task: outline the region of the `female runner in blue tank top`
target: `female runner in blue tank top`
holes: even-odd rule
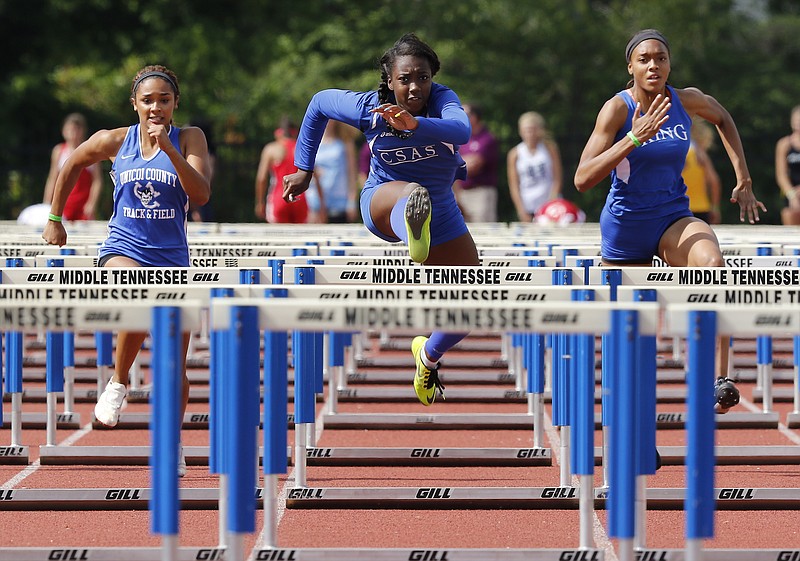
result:
[[[201,206],[210,199],[210,166],[206,139],[202,130],[196,127],[179,128],[171,123],[180,97],[177,76],[164,66],[146,66],[133,79],[130,100],[140,122],[129,127],[98,131],[76,149],[63,166],[56,181],[49,219],[42,236],[48,243],[63,246],[68,239],[60,217],[71,186],[83,168],[107,159],[112,161],[112,178],[114,182],[113,212],[108,224],[108,236],[99,249],[99,267],[185,267],[190,265],[186,227],[189,202]],[[95,417],[103,424],[112,427],[117,424],[128,382],[128,373],[147,335],[139,332],[118,332],[116,344],[115,371],[95,408]],[[183,411],[188,400],[189,383],[185,373],[185,356],[189,341],[189,333],[184,338]],[[186,468],[181,452],[179,474],[184,475]]]
[[[681,174],[690,142],[691,118],[696,115],[716,125],[738,180],[729,200],[740,204],[740,220],[754,223],[759,220],[759,209],[766,211],[765,206],[756,199],[738,131],[731,116],[717,100],[695,88],[675,89],[667,83],[671,69],[670,53],[667,39],[657,30],[648,29],[636,33],[626,47],[626,58],[632,81],[628,87],[606,102],[598,115],[595,127],[584,149],[575,176],[575,186],[582,192],[592,188],[610,174],[612,185],[600,218],[602,260],[607,265],[649,265],[656,254],[671,266],[725,266],[716,234],[708,224],[692,215]],[[723,338],[718,346],[717,412],[725,413],[739,401],[739,393],[727,376],[728,338]]]
[[[308,189],[320,141],[329,119],[345,122],[363,131],[371,151],[370,172],[361,194],[360,207],[365,226],[375,235],[390,242],[406,241],[412,260],[429,265],[481,265],[476,248],[454,196],[452,186],[455,179],[466,177],[466,167],[457,149],[471,137],[469,121],[456,94],[446,87],[432,81],[441,66],[438,57],[430,47],[413,34],[405,34],[383,55],[380,62],[381,80],[378,91],[356,92],[341,90],[324,90],[314,95],[306,111],[296,145],[295,162],[299,172],[284,178],[284,198],[290,202]],[[436,332],[430,338],[418,337],[412,341],[412,352],[416,361],[415,390],[423,405],[431,405],[437,390],[443,390],[437,368],[442,355],[466,335]]]

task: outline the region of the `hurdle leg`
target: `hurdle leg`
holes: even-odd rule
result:
[[[529,394],[529,399],[532,403],[534,421],[533,428],[533,444],[534,448],[544,448],[544,425],[543,421],[544,415],[544,397],[542,393],[538,393],[534,394]]]
[[[573,406],[572,426],[574,431],[572,450],[572,473],[577,476],[579,489],[579,547],[586,549],[594,547],[593,531],[594,525],[594,475],[595,469],[594,454],[595,366],[594,335],[575,335],[574,340],[574,349],[575,363],[571,373],[574,399]]]
[[[75,377],[74,354],[74,332],[66,332],[64,335],[64,354],[63,358],[64,364],[64,414],[71,414],[74,410],[74,385]]]
[[[57,397],[55,393],[51,392],[47,392],[46,397],[46,446],[55,446],[57,440],[56,436],[57,418]]]
[[[336,414],[338,407],[338,380],[343,377],[343,367],[334,366],[329,373],[328,386],[329,384],[328,407],[329,414]]]
[[[637,489],[635,503],[635,523],[634,548],[640,549],[645,548],[647,543],[646,536],[647,496],[647,475],[638,475],[636,479],[636,485]]]
[[[278,476],[275,474],[265,474],[263,488],[263,508],[264,516],[263,539],[261,546],[271,548],[277,547],[277,520],[275,515],[278,507],[277,499],[278,485]]]
[[[594,489],[593,476],[589,475],[579,475],[579,547],[583,549],[593,548],[594,544],[593,530],[594,522]]]
[[[307,432],[305,423],[295,425],[295,467],[294,471],[295,475],[295,487],[307,487],[306,466],[307,445],[306,440]]]
[[[112,333],[108,332],[96,332],[95,337],[95,341],[97,352],[97,399],[103,392],[110,376],[108,374],[109,368],[113,363],[112,359],[113,337]]]
[[[22,392],[15,392],[11,394],[11,437],[10,446],[22,446]]]
[[[794,409],[793,413],[800,413],[800,369],[797,365],[794,368]]]
[[[609,472],[608,468],[609,462],[609,451],[608,447],[609,437],[609,427],[603,426],[601,430],[602,439],[601,446],[601,456],[603,479],[603,487],[608,490],[609,484]]]
[[[64,333],[47,332],[46,338],[46,446],[56,446],[56,429],[57,419],[56,415],[57,401],[57,393],[64,391]]]
[[[707,351],[710,342],[717,340],[716,311],[690,311],[687,316],[691,335],[688,340],[690,361],[689,366],[687,405],[687,430],[688,436],[686,466],[686,496],[684,508],[686,512],[686,561],[699,561],[703,559],[702,543],[704,538],[713,538],[715,499],[714,480],[715,460],[713,453],[715,428],[713,405],[715,401],[713,386],[708,383],[708,371],[714,368],[714,356]]]
[[[129,388],[132,390],[136,390],[140,389],[143,384],[143,379],[139,357],[139,355],[137,355],[130,369],[129,374]]]
[[[685,551],[685,557],[686,561],[703,561],[704,557],[702,544],[702,540],[696,539],[686,540]]]
[[[529,411],[533,416],[533,447],[538,448],[544,448],[544,398],[545,376],[545,348],[544,335],[538,334],[527,334],[525,347],[529,356],[527,374],[527,384]]]
[[[66,414],[71,414],[74,410],[74,380],[75,374],[74,365],[69,367],[65,367],[64,372],[65,381],[64,392],[64,408],[63,412]]]
[[[631,561],[635,558],[634,549],[636,485],[636,460],[639,447],[636,432],[635,384],[637,371],[636,342],[639,332],[638,312],[625,310],[611,310],[612,328],[612,342],[615,367],[612,371],[609,386],[612,398],[611,405],[609,470],[610,476],[609,498],[607,504],[609,527],[609,536],[618,538],[618,559]]]
[[[337,390],[346,388],[347,384],[347,377],[349,373],[355,373],[355,352],[354,341],[358,339],[357,333],[355,337],[351,335],[348,339],[349,343],[345,345],[342,374],[338,382]]]
[[[180,436],[181,388],[181,366],[182,342],[180,309],[167,307],[157,307],[152,309],[152,323],[155,343],[153,347],[153,367],[156,372],[152,404],[153,417],[151,425],[151,478],[152,495],[150,502],[152,532],[160,536],[162,541],[162,559],[178,560],[178,540],[180,500],[177,471]]]
[[[507,371],[508,375],[514,378],[516,391],[520,391],[522,386],[522,375],[519,357],[517,352],[519,349],[518,336],[512,335],[508,338],[510,339],[507,363]]]
[[[676,362],[680,361],[683,358],[681,350],[682,346],[682,339],[678,336],[674,336],[672,343],[672,359]]]
[[[178,553],[179,541],[177,535],[167,535],[162,538],[161,559],[163,561],[178,561]]]
[[[312,448],[316,447],[316,424],[312,422],[313,423],[305,423],[306,429],[306,446]]]
[[[281,353],[279,349],[286,347],[287,334],[267,331],[264,336],[265,347],[264,360],[264,388],[263,431],[264,449],[262,462],[263,470],[263,509],[264,519],[262,537],[262,547],[277,547],[278,506],[277,502],[278,482],[279,474],[287,472],[287,358],[285,352]]]
[[[226,382],[230,387],[226,394],[228,405],[225,410],[224,435],[232,444],[225,449],[227,457],[225,464],[229,477],[228,545],[225,558],[234,561],[244,560],[243,551],[244,537],[255,530],[255,503],[254,496],[258,479],[257,429],[259,421],[260,349],[257,307],[233,306],[230,311],[230,323],[228,343],[231,347],[227,357],[229,366]]]
[[[359,360],[363,359],[363,355],[365,347],[366,332],[359,332],[356,337],[354,337],[354,357],[353,369],[349,372],[355,372],[355,362]]]
[[[560,485],[563,487],[571,486],[570,467],[570,443],[571,433],[569,425],[565,425],[560,428],[560,439],[561,443],[560,454]]]
[[[325,332],[322,336],[322,377],[323,383],[327,375],[330,379],[331,374],[330,367],[331,362],[330,357],[330,351],[329,347],[332,343],[331,340],[333,337],[331,333]]]
[[[515,364],[516,374],[516,391],[523,391],[525,384],[524,369],[522,365],[523,363],[522,357],[523,349],[522,345],[516,345],[518,346],[512,347],[514,351],[513,355],[513,359]]]
[[[794,390],[794,409],[793,413],[796,414],[800,413],[800,335],[795,335],[793,338],[793,362],[794,382],[793,386]]]
[[[5,376],[6,392],[11,395],[11,446],[21,446],[22,424],[22,400],[23,382],[22,378],[23,344],[23,334],[19,332],[5,332],[5,345],[6,369]]]
[[[228,518],[230,496],[229,491],[229,482],[227,473],[219,473],[219,480],[218,516],[219,520],[218,529],[218,547],[227,547],[228,543],[228,535],[225,522]]]
[[[759,336],[757,339],[757,363],[758,379],[760,380],[762,393],[762,409],[764,413],[768,413],[772,411],[773,402],[772,367],[772,336]]]

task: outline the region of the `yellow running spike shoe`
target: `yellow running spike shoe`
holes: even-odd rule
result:
[[[411,259],[418,263],[424,263],[428,258],[430,247],[431,200],[427,189],[418,185],[409,195],[405,207],[405,220],[408,239],[408,246]]]
[[[444,390],[445,388],[439,379],[438,372],[438,368],[429,369],[422,360],[422,354],[424,351],[424,346],[428,338],[423,336],[419,336],[412,339],[411,350],[415,360],[416,370],[414,380],[414,387],[417,397],[423,405],[428,406],[434,402],[437,389],[444,400],[445,399]]]

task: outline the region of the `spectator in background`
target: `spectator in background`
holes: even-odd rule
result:
[[[499,146],[498,142],[483,122],[482,110],[477,104],[468,103],[463,105],[465,111],[469,118],[472,130],[468,143],[460,147],[459,151],[467,166],[467,179],[454,183],[454,192],[467,222],[497,222]]]
[[[338,121],[330,120],[325,129],[317,154],[314,171],[314,178],[324,195],[328,223],[341,223],[356,222],[358,217],[356,206],[358,190],[356,151],[354,139],[347,129],[356,130]],[[324,223],[317,191],[309,190],[306,195],[310,211],[309,222],[316,223]]]
[[[288,117],[282,117],[281,126],[274,131],[275,140],[265,145],[262,151],[256,177],[255,212],[257,217],[271,223],[307,223],[309,210],[307,199],[301,195],[291,204],[283,199],[283,178],[297,171],[294,161],[297,127]],[[324,196],[320,193],[321,209],[325,209]],[[319,185],[315,186],[319,194]]]
[[[703,120],[695,117],[692,124],[690,145],[682,175],[687,188],[686,193],[689,198],[690,208],[694,216],[710,224],[720,224],[720,211],[721,183],[718,175],[708,154],[714,139],[713,129]]]
[[[361,187],[365,184],[370,172],[370,166],[371,154],[370,147],[368,142],[364,142],[361,146],[358,156],[358,182]]]
[[[66,201],[63,211],[63,218],[67,220],[91,220],[95,219],[97,205],[103,184],[100,165],[96,163],[82,169]],[[64,119],[62,127],[62,134],[64,141],[53,148],[51,152],[50,167],[44,190],[43,203],[48,205],[52,202],[55,183],[59,172],[68,158],[79,145],[86,140],[88,128],[85,117],[79,113],[71,113]]]
[[[198,117],[191,120],[189,126],[195,126],[203,131],[207,140],[210,170],[210,174],[208,179],[210,183],[212,182],[216,171],[217,157],[216,159],[216,146],[213,137],[211,124],[204,118]],[[190,209],[189,216],[192,221],[197,222],[211,222],[215,221],[214,212],[210,201],[203,205],[198,205],[190,201]]]
[[[559,151],[555,142],[548,138],[543,117],[537,112],[526,112],[518,118],[518,131],[522,141],[507,153],[507,173],[510,195],[517,211],[520,222],[531,222],[539,209],[547,202],[560,197],[562,188],[562,164]]]
[[[793,107],[790,117],[791,134],[782,138],[777,142],[775,152],[775,168],[776,180],[781,191],[784,196],[784,207],[781,212],[782,225],[800,225],[800,105]]]

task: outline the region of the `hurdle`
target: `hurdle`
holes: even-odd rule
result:
[[[565,314],[560,303],[519,303],[501,305],[496,303],[463,304],[441,303],[435,305],[406,302],[401,305],[372,301],[347,304],[325,303],[319,301],[270,299],[268,304],[262,299],[242,299],[233,298],[212,301],[213,329],[234,329],[225,320],[227,308],[241,307],[258,309],[259,329],[302,329],[351,331],[355,329],[383,328],[388,329],[443,329],[457,331],[480,329],[503,331],[555,331],[584,332],[586,325],[592,325],[594,331],[608,328],[610,303],[586,302]],[[539,507],[549,504],[550,508],[562,508],[566,505],[580,506],[583,522],[587,509],[590,514],[595,495],[591,492],[592,474],[575,473],[581,477],[581,497],[577,489],[552,488],[514,489],[504,495],[502,489],[492,499],[497,503],[535,505]],[[425,502],[429,508],[445,508],[449,506],[486,505],[486,489],[458,488],[397,489],[394,495],[383,501],[399,504],[407,499]],[[361,497],[370,495],[367,489],[351,491],[346,499],[340,493],[347,493],[347,489],[330,489],[295,487],[287,496],[287,507],[306,508],[318,501],[330,500],[340,505],[348,504],[350,508],[357,507]],[[590,414],[580,424],[576,423],[575,440],[582,456],[589,456],[589,461],[579,462],[584,466],[594,466],[593,432],[594,424]],[[633,306],[646,311],[652,316],[642,323],[655,328],[656,307],[647,303]],[[581,376],[592,389],[587,394],[591,396],[593,411],[594,377],[592,371],[590,376]],[[584,368],[594,369],[593,361],[583,361]],[[584,538],[591,534],[589,529],[582,533]]]
[[[511,285],[515,283],[549,284],[555,272],[541,269],[536,271],[535,279],[531,268],[508,271],[498,269],[478,270],[466,267],[441,268],[399,267],[390,271],[390,284],[402,284],[408,281],[418,284],[438,284],[437,288],[444,288],[442,275],[449,275],[451,280],[464,282],[475,281],[476,275],[485,276],[477,281],[488,286],[499,284],[501,277]],[[395,415],[378,415],[378,423],[389,421],[395,427],[404,422],[415,428],[437,428],[432,422],[446,420],[445,427],[456,428],[463,418],[473,429],[478,421],[483,429],[492,426],[510,427],[513,415],[473,415],[441,414],[420,416],[399,414]],[[518,451],[510,458],[513,462],[523,458],[530,461],[544,456],[539,451],[544,449],[542,442],[542,389],[528,392],[529,413],[521,418],[521,428],[531,428],[532,421],[534,436],[533,453]],[[318,271],[323,272],[324,281],[346,281],[356,284],[382,281],[375,277],[386,275],[384,271],[373,266],[369,267],[346,268],[325,265],[314,268],[315,280]],[[340,422],[344,418],[348,424],[363,426],[376,426],[372,415],[330,413],[323,418],[326,427],[341,427]],[[362,297],[375,297],[397,299],[415,295],[413,290],[406,288],[393,290],[384,287],[362,291]],[[348,389],[340,389],[329,394],[329,399],[365,397],[374,399],[374,392]],[[482,298],[492,300],[510,298],[503,289],[487,292]],[[537,293],[517,294],[515,298],[529,301],[547,298],[541,291]],[[416,290],[421,300],[431,299],[440,291],[420,288]],[[461,289],[465,296],[457,296],[460,292],[452,290],[456,295],[440,296],[435,298],[465,299],[473,292]],[[501,400],[508,402],[510,397],[520,399],[523,394],[501,391]],[[412,457],[425,457],[428,462],[435,455],[429,450],[425,454],[412,450]],[[295,465],[300,466],[305,456],[298,450],[295,455]],[[323,455],[314,455],[314,459],[327,458],[333,455],[331,450],[325,450]],[[375,456],[374,451],[361,452],[364,461]],[[456,390],[448,393],[456,398],[462,398]],[[566,445],[563,451],[565,457],[569,449]],[[380,394],[385,398],[387,393],[384,389]],[[343,458],[329,461],[342,462]],[[521,377],[521,367],[516,374]],[[438,457],[445,457],[437,450]],[[350,458],[359,453],[352,452]],[[492,462],[500,461],[493,457]],[[448,366],[454,361],[448,360]]]
[[[795,503],[798,494],[784,493],[779,497],[772,490],[750,490],[746,492],[728,489],[715,490],[715,498],[721,504],[721,508],[739,508],[747,501],[751,508],[759,508],[771,503],[773,507],[781,508]],[[307,507],[315,502],[324,502],[326,497],[331,500],[331,504],[343,505],[348,491],[341,489],[330,490],[331,495],[325,495],[329,490],[318,488],[302,488],[290,495],[290,499],[304,502]],[[657,491],[648,492],[646,498],[648,504],[656,506],[674,506],[677,501],[685,501],[688,492],[674,491]],[[454,490],[449,488],[445,490],[437,489],[432,491],[430,496],[422,495],[426,498],[434,498],[443,501],[438,504],[446,503],[446,499],[466,501],[465,495],[454,497]],[[405,495],[390,497],[382,496],[379,501],[371,503],[372,507],[391,505],[396,507],[405,501],[412,500],[412,495]],[[793,317],[778,322],[783,331],[791,331],[800,320],[800,311],[797,318]],[[323,310],[317,310],[316,315],[309,310],[302,312],[317,319],[324,319],[329,312],[327,308]],[[358,500],[367,501],[365,490],[359,490]],[[742,324],[737,321],[732,323],[738,326],[740,335],[743,331]],[[414,325],[407,323],[401,326],[414,328]],[[696,349],[691,356],[700,354]],[[702,367],[690,367],[701,371]],[[598,498],[605,498],[605,495],[598,495]],[[617,424],[634,424],[620,422]],[[757,319],[753,325],[759,324]],[[709,405],[709,411],[714,410]],[[401,325],[396,322],[395,327]],[[505,500],[512,500],[505,496]],[[370,327],[375,327],[374,322]],[[420,498],[417,494],[414,498]],[[732,506],[738,501],[738,505]],[[373,494],[373,499],[377,496]]]
[[[371,290],[365,289],[362,297],[395,298],[399,290],[396,285],[432,285],[431,289],[421,295],[428,298],[454,298],[444,293],[440,294],[435,288],[451,284],[477,284],[485,287],[488,291],[485,298],[497,298],[494,285],[513,285],[528,284],[550,286],[552,273],[549,269],[532,267],[492,268],[448,267],[393,267],[363,266],[347,267],[331,265],[314,266],[316,282],[320,284],[349,283],[370,285]],[[464,367],[487,366],[495,368],[509,368],[507,362],[493,359],[481,361],[473,358],[467,361],[459,361],[458,357],[452,357],[447,360],[448,368],[454,368],[456,373],[460,374],[458,369]],[[358,368],[405,365],[407,361],[400,363],[394,361],[362,359],[358,361]],[[518,391],[522,387],[521,372],[518,368],[514,373]],[[417,426],[418,422],[404,422],[405,427]],[[345,422],[345,418],[340,415],[335,424]],[[294,266],[287,264],[285,269],[290,272]],[[473,278],[476,274],[487,278]],[[326,420],[326,427],[334,427]],[[379,284],[387,286],[372,287]],[[360,376],[368,377],[369,373]],[[393,290],[389,286],[395,286]],[[427,421],[422,423],[428,425]]]
[[[176,268],[165,270],[142,268],[124,268],[102,269],[86,267],[42,268],[36,267],[0,268],[0,293],[7,298],[78,299],[100,299],[112,297],[117,293],[119,297],[138,299],[150,297],[156,300],[174,301],[181,295],[170,288],[194,284],[207,286],[240,284],[244,275],[270,273],[268,268],[259,269],[217,268],[208,269],[186,268]],[[106,370],[111,363],[109,339],[106,335],[96,341],[104,359],[98,361],[98,391],[102,391],[107,374]],[[120,423],[119,428],[146,428],[149,422],[149,416],[123,415],[125,419]],[[78,428],[80,420],[76,414],[64,413],[55,417],[60,428]],[[23,416],[23,426],[38,427],[46,426],[46,417],[35,413]],[[187,415],[185,428],[207,428],[207,420]],[[146,287],[135,290],[126,287],[135,284],[141,284],[151,281]],[[115,288],[109,285],[123,285]],[[63,256],[65,258],[82,256]],[[64,286],[75,284],[80,286]]]
[[[22,290],[6,289],[4,295],[12,300],[28,303],[60,297],[70,299],[100,298],[104,301],[117,303],[132,300],[149,300],[154,305],[159,302],[197,300],[207,309],[211,287],[220,285],[198,284],[194,285],[178,284],[167,286],[165,290],[148,285],[101,284],[113,280],[113,275],[96,275],[97,270],[89,271],[78,270],[66,275],[63,280],[87,279],[102,288],[88,288],[84,285],[59,284],[45,288],[34,286]],[[48,406],[48,445],[40,447],[40,461],[44,464],[128,464],[141,465],[147,463],[151,455],[149,447],[113,447],[107,449],[91,446],[76,446],[66,447],[54,446],[55,425],[52,421],[52,407]],[[111,333],[98,337],[98,364],[111,364]],[[187,413],[184,418],[184,428],[207,428],[210,422],[208,414]],[[151,420],[150,413],[135,414],[133,420],[130,415],[123,413],[124,422],[121,426],[147,428]],[[187,447],[186,453],[190,463],[201,464],[208,455],[208,447]],[[16,462],[24,461],[23,454],[10,449],[4,460]],[[234,271],[242,281],[253,276],[251,270]],[[6,279],[21,286],[19,277],[4,271]],[[48,360],[48,372],[53,368],[58,368],[56,359]],[[42,278],[38,272],[31,272],[25,279]],[[142,396],[150,397],[151,391],[134,390]],[[241,290],[241,285],[231,285],[230,291]],[[46,279],[51,282],[63,279],[50,276]],[[188,275],[179,275],[178,280],[186,280]],[[200,276],[205,280],[210,274],[206,272]]]
[[[74,493],[83,495],[88,504],[94,505],[101,496],[107,504],[125,496],[132,502],[148,502],[152,511],[152,531],[162,537],[162,559],[177,559],[178,544],[177,540],[179,497],[177,478],[178,444],[178,404],[180,400],[180,357],[183,329],[196,329],[199,325],[199,303],[187,302],[180,306],[155,306],[136,304],[120,304],[112,311],[101,304],[76,304],[54,300],[45,305],[0,304],[0,328],[17,332],[35,332],[38,328],[59,332],[78,329],[109,330],[122,328],[135,329],[153,329],[156,342],[154,349],[156,356],[155,367],[159,372],[156,381],[153,433],[154,457],[152,472],[153,492],[149,495],[138,490],[90,489]],[[44,504],[45,497],[51,506],[55,490],[3,489],[3,506],[8,509],[33,507],[30,503],[39,500]]]
[[[718,334],[734,336],[797,333],[800,329],[800,309],[791,309],[760,306],[751,306],[746,309],[704,305],[673,304],[667,307],[666,317],[667,331],[676,335],[687,336],[689,343],[689,439],[687,469],[687,497],[685,508],[687,512],[686,545],[686,560],[691,561],[703,559],[702,539],[713,536],[713,515],[715,499],[719,505],[721,494],[713,488],[714,459],[707,452],[714,446],[713,392],[710,384],[704,383],[708,370],[713,368],[714,362],[713,353],[709,351]]]
[[[655,288],[670,286],[680,286],[693,287],[699,285],[724,286],[732,287],[736,286],[749,287],[757,292],[756,285],[784,287],[800,284],[800,268],[795,267],[789,268],[768,267],[750,268],[724,268],[680,267],[670,268],[629,267],[625,268],[592,268],[589,272],[589,284],[607,282],[614,282],[619,286],[627,285],[643,288]],[[755,427],[776,428],[779,420],[777,414],[767,411],[760,413],[734,412],[725,415],[726,418],[718,420],[717,428]],[[676,417],[673,426],[680,427],[682,419]]]
[[[293,554],[292,550],[279,550],[277,551],[270,551],[267,555],[275,555],[275,557],[268,557],[266,558],[277,559],[279,555],[286,555],[287,557]],[[428,555],[428,559],[433,559],[444,554],[440,551],[428,550],[424,550],[419,555]],[[448,550],[444,555],[450,558],[458,553],[453,553],[453,550]],[[373,558],[380,558],[383,556],[383,552],[373,552]],[[758,559],[762,557],[746,557],[748,559]],[[407,559],[408,555],[399,558]],[[656,555],[651,558],[661,558]],[[730,557],[736,560],[737,556]],[[774,556],[769,558],[774,560]],[[745,557],[737,557],[744,559]]]
[[[800,290],[789,288],[770,287],[758,288],[738,286],[724,287],[714,286],[680,287],[675,286],[656,289],[660,303],[719,302],[731,306],[745,306],[754,302],[764,304],[772,304],[778,307],[800,303]],[[775,415],[772,411],[772,338],[763,336],[757,337],[759,377],[761,388],[760,392],[763,403],[763,413],[768,416]],[[620,287],[620,294],[625,294],[624,298],[629,298],[627,287]]]

